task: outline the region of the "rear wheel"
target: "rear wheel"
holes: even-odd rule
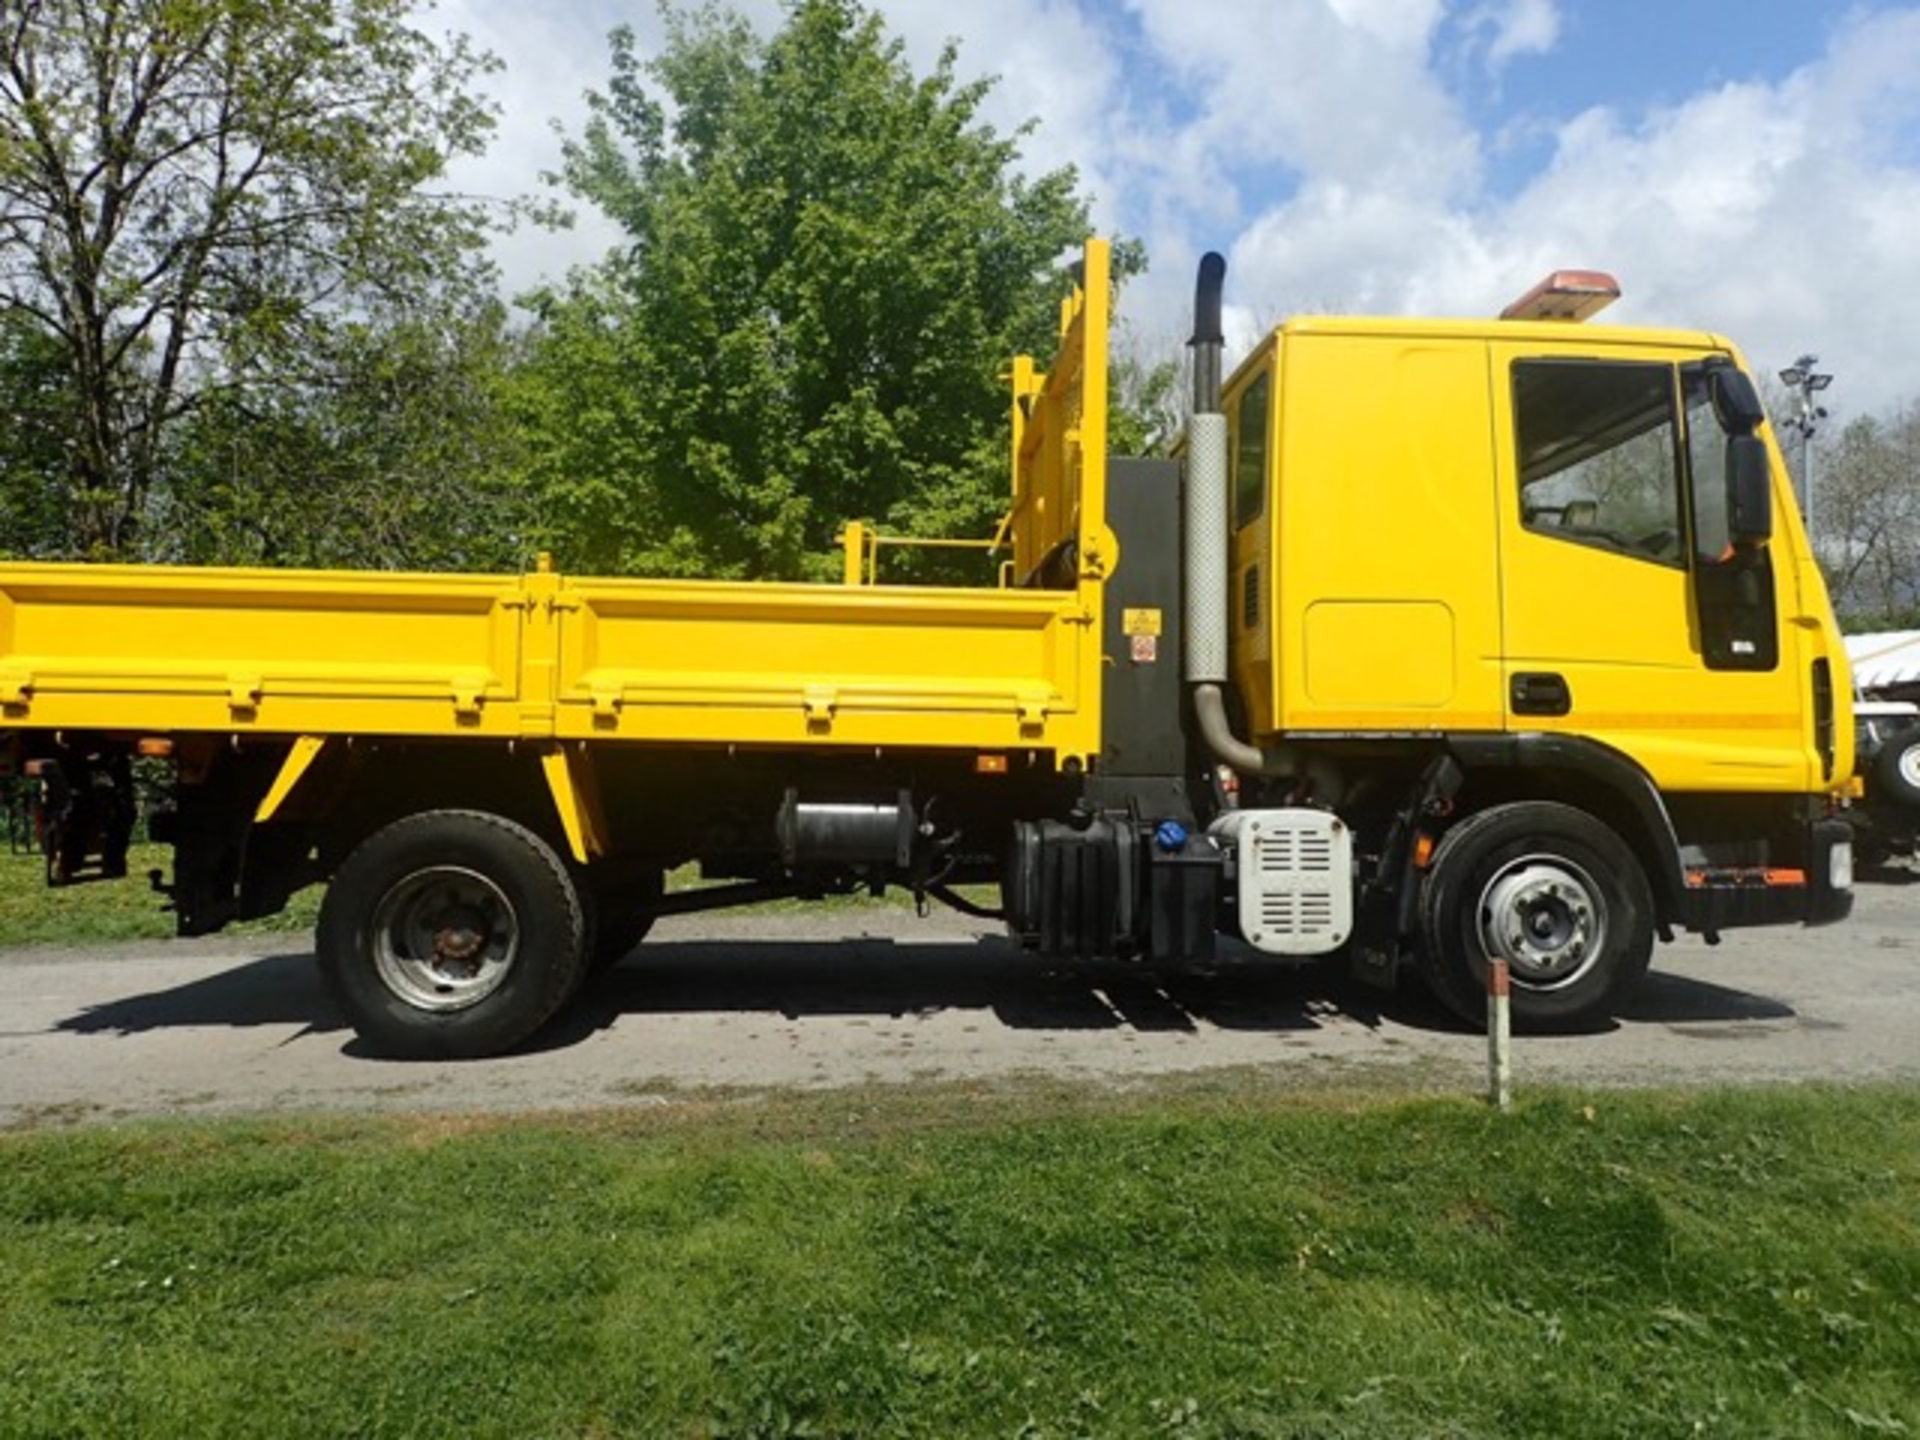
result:
[[[481,811],[431,811],[397,821],[365,840],[343,863],[328,890],[319,919],[317,947],[325,983],[362,1039],[385,1055],[410,1058],[475,1057],[503,1053],[525,1040],[563,1005],[583,974],[585,923],[579,896],[559,856],[539,835],[514,822]]]
[[[1574,1028],[1599,1022],[1614,1013],[1647,972],[1653,941],[1653,905],[1650,887],[1638,861],[1617,834],[1585,812],[1550,802],[1523,802],[1493,807],[1461,821],[1441,839],[1421,890],[1420,915],[1426,977],[1440,999],[1457,1014],[1476,1023],[1484,1020],[1489,956],[1509,964],[1513,1017],[1517,1024],[1536,1029]]]

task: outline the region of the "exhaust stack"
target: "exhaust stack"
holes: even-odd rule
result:
[[[1192,350],[1192,408],[1187,437],[1184,545],[1185,677],[1189,685],[1223,685],[1228,677],[1226,604],[1229,578],[1229,546],[1227,420],[1221,409],[1223,335],[1221,306],[1227,262],[1220,254],[1209,252],[1200,263],[1196,285]]]
[[[1190,688],[1196,727],[1210,755],[1238,772],[1272,776],[1298,776],[1308,768],[1290,746],[1264,751],[1234,735],[1227,716],[1224,688],[1229,679],[1229,613],[1231,517],[1229,511],[1228,422],[1222,408],[1224,334],[1221,311],[1227,262],[1211,251],[1201,261],[1197,275],[1194,311],[1192,413],[1187,434],[1184,527],[1184,678]],[[1314,782],[1331,790],[1334,777],[1313,775]]]
[[[1222,307],[1226,262],[1220,254],[1210,251],[1201,260],[1197,276],[1194,309],[1194,332],[1189,343],[1194,351],[1193,386],[1193,409],[1195,413],[1218,413],[1220,409],[1224,341]]]

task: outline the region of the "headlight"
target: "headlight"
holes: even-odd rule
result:
[[[1850,890],[1853,882],[1853,854],[1850,840],[1841,840],[1834,844],[1829,853],[1829,886],[1836,891]]]

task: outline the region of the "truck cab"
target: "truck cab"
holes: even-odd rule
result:
[[[1446,888],[1427,875],[1448,836],[1480,812],[1525,803],[1535,826],[1602,824],[1622,845],[1610,860],[1547,856],[1540,893],[1565,891],[1568,905],[1513,902],[1514,933],[1532,924],[1581,945],[1576,911],[1603,901],[1605,874],[1629,857],[1648,883],[1645,896],[1614,896],[1615,918],[1646,903],[1656,932],[1839,918],[1849,904],[1845,827],[1830,817],[1854,765],[1844,653],[1785,469],[1739,352],[1715,334],[1594,326],[1552,309],[1551,281],[1498,321],[1307,318],[1281,324],[1225,382],[1232,679],[1251,748],[1293,758],[1249,779],[1242,796],[1335,806],[1379,847],[1376,891],[1402,912],[1408,895]],[[1539,947],[1513,944],[1516,984],[1564,985],[1576,957],[1535,965]],[[1405,814],[1405,798],[1437,759],[1456,772],[1422,818]],[[1442,984],[1469,1008],[1472,976]],[[1404,856],[1388,854],[1395,829],[1414,838]],[[1379,920],[1376,931],[1410,929],[1402,913]]]

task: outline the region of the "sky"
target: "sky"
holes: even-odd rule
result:
[[[1810,351],[1835,379],[1825,396],[1837,422],[1920,399],[1920,4],[1694,0],[871,0],[921,70],[953,39],[962,77],[997,76],[985,118],[1003,132],[1033,120],[1022,161],[1034,173],[1074,165],[1100,231],[1144,240],[1152,267],[1122,298],[1125,339],[1149,357],[1174,351],[1187,333],[1194,264],[1207,249],[1227,255],[1230,345],[1246,349],[1261,330],[1296,312],[1490,316],[1555,267],[1609,270],[1625,292],[1607,320],[1710,329],[1730,336],[1765,374]],[[538,194],[559,153],[554,126],[578,129],[585,91],[606,81],[608,30],[630,23],[646,51],[662,32],[654,0],[440,0],[430,24],[466,34],[506,62],[492,85],[502,113],[489,156],[458,173],[465,188],[503,196]],[[618,235],[586,215],[573,233],[518,232],[497,249],[509,285],[522,289],[597,257]],[[734,0],[732,8],[770,31],[784,14],[780,0]]]

